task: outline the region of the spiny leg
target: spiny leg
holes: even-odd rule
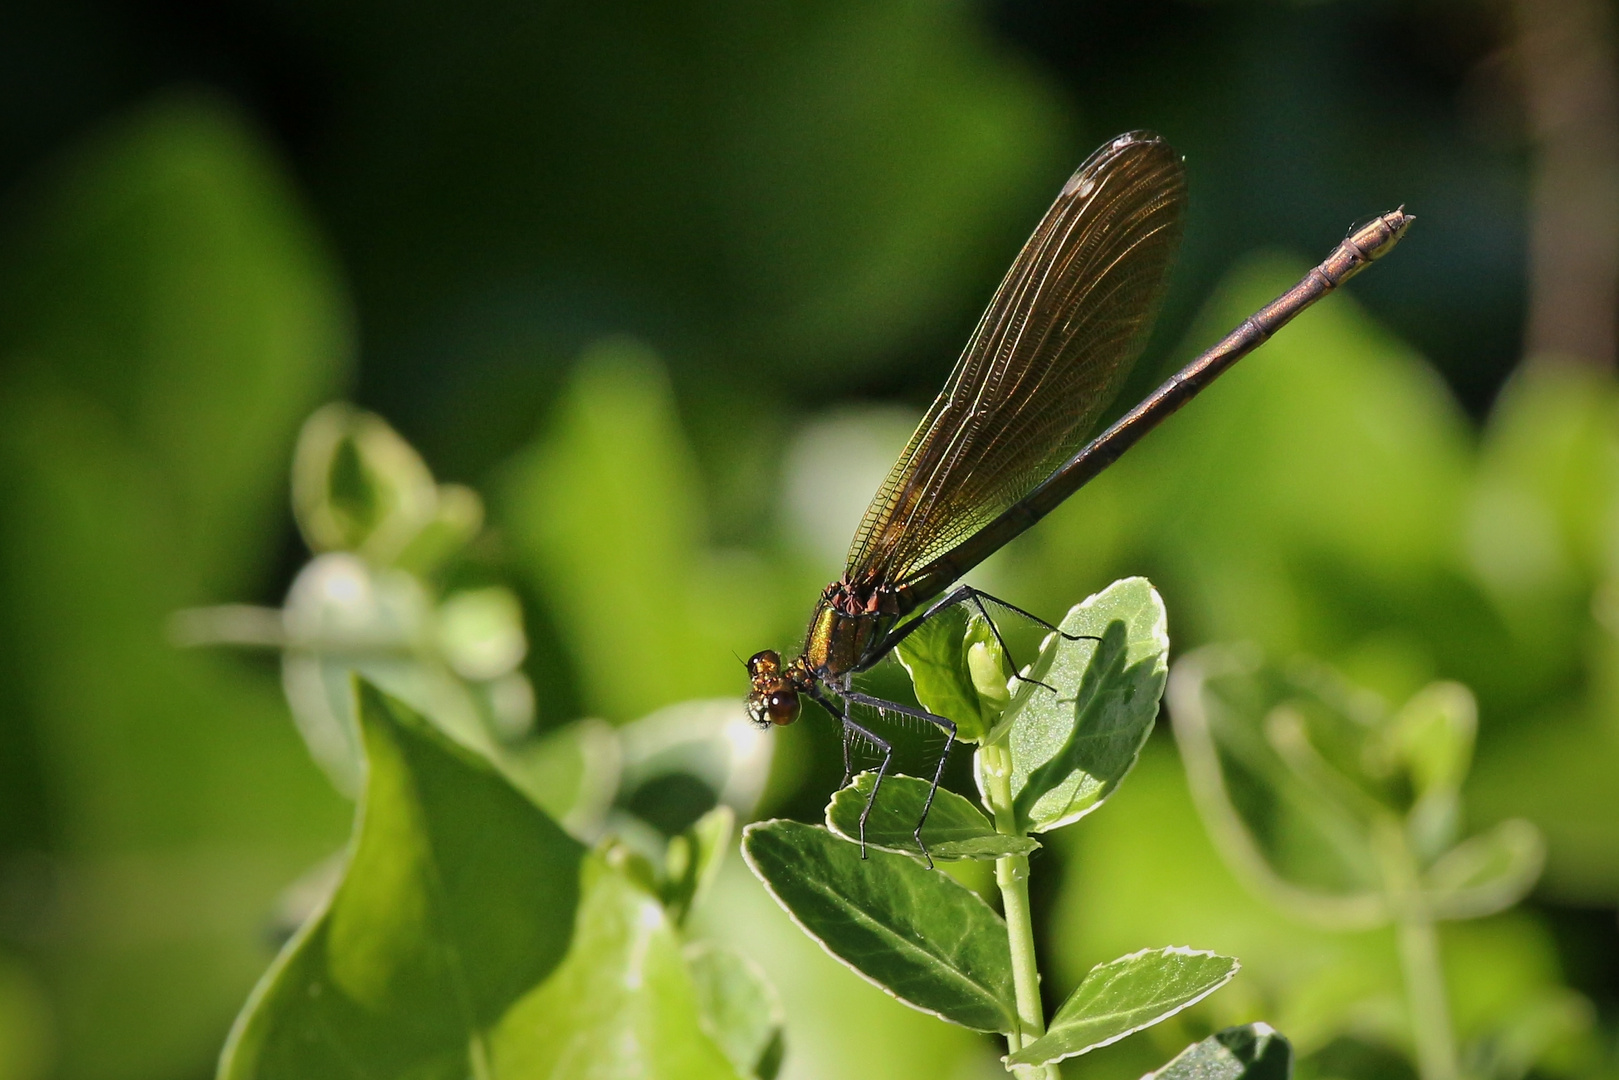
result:
[[[954,722],[946,721],[947,741],[937,763],[934,776],[920,816],[912,835],[931,869],[934,865],[922,836],[922,830],[931,809],[931,805],[941,780],[944,769],[957,734]]]
[[[875,782],[858,820],[862,861],[868,857],[865,834],[867,821],[877,799],[892,758],[893,748],[889,742],[853,720],[847,711],[851,698],[845,694],[845,712],[843,718],[843,732],[845,751],[847,755],[851,733],[862,736],[883,752],[883,757],[876,774]]]
[[[850,729],[849,725],[845,719],[841,732],[841,737],[843,760],[845,771],[840,787],[847,787],[851,782],[853,775],[852,769]]]
[[[840,735],[845,771],[841,787],[846,787],[852,779],[850,728],[847,715],[847,705],[837,706],[817,687],[812,685],[809,690],[810,696],[836,720],[840,720],[841,726]]]
[[[921,835],[957,733],[957,725],[948,718],[917,708],[902,705],[855,692],[850,691],[843,694],[846,703],[862,704],[875,709],[923,719],[946,731],[947,740],[936,767],[921,815],[913,832],[913,836],[929,868],[933,868],[934,863]],[[876,786],[861,818],[862,831],[861,836],[864,843],[864,821],[876,799]],[[886,742],[877,741],[891,754],[891,750]],[[878,782],[880,787],[883,771],[879,770]],[[885,755],[883,770],[887,769],[888,759]]]

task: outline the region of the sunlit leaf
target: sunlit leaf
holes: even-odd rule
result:
[[[583,849],[478,756],[459,746],[400,703],[361,682],[359,712],[368,768],[348,869],[329,905],[288,944],[243,1009],[222,1059],[220,1080],[352,1077],[357,1069],[375,1075],[463,1077],[487,1056],[489,1034],[511,1005],[558,967],[573,932]]]
[[[925,869],[909,858],[874,850],[863,860],[859,848],[824,829],[784,820],[752,824],[744,832],[743,853],[750,867],[784,909],[832,955],[906,1004],[978,1031],[1009,1031],[1014,1013],[1011,967],[1005,923],[975,894],[938,871]]]
[[[785,1013],[774,987],[754,963],[738,951],[703,940],[687,946],[683,955],[697,992],[705,1029],[725,1053],[740,1074],[772,1080],[785,1052]]]
[[[663,899],[671,920],[678,926],[711,886],[732,841],[736,818],[735,811],[729,806],[722,804],[712,808],[682,833],[670,839],[666,849]]]
[[[942,787],[937,790],[921,835],[928,855],[935,860],[974,859],[991,860],[1005,855],[1028,854],[1040,846],[1033,838],[998,834],[987,817],[965,798]],[[914,836],[930,786],[928,781],[903,775],[886,776],[866,824],[864,835],[868,847],[915,857],[924,854]],[[865,771],[834,795],[826,809],[826,823],[833,833],[858,844],[861,835],[859,819],[871,794],[876,774]]]
[[[1050,634],[1029,675],[1045,685],[1022,681],[999,725],[1008,729],[1013,758],[1012,787],[1019,819],[1030,831],[1043,832],[1069,824],[1093,810],[1115,790],[1134,763],[1156,717],[1167,674],[1167,624],[1163,602],[1146,578],[1122,579],[1071,610],[1060,625],[1064,635]]]
[[[1140,951],[1094,967],[1057,1011],[1044,1035],[1007,1058],[1011,1064],[1042,1064],[1085,1053],[1166,1019],[1225,985],[1241,967],[1235,958],[1180,947]]]
[[[1292,1080],[1292,1049],[1287,1039],[1262,1021],[1237,1027],[1224,1029],[1185,1049],[1170,1062],[1143,1080]]]
[[[656,897],[594,858],[587,862],[572,944],[565,960],[544,983],[517,1001],[488,1034],[484,1059],[470,1067],[462,1060],[459,1076],[530,1077],[587,1077],[593,1080],[737,1080],[740,1074],[706,1028],[704,1006],[712,997],[700,991],[687,969],[679,939]]]

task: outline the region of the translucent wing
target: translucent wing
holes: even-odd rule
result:
[[[956,546],[1020,499],[1083,445],[1144,345],[1184,229],[1185,177],[1180,157],[1156,134],[1134,131],[1105,144],[1074,173],[1011,266],[943,389],[876,495],[851,545],[844,579],[857,585],[902,584],[909,574]]]

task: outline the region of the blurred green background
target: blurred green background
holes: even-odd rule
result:
[[[1569,987],[1590,1004],[1572,1034],[1522,1067],[1543,1076],[1619,1076],[1619,387],[1614,380],[1619,153],[1613,6],[1600,0],[1341,0],[1321,3],[834,0],[800,3],[121,3],[9,0],[0,20],[0,1079],[205,1077],[248,989],[274,953],[273,912],[283,888],[342,845],[351,812],[298,739],[272,656],[175,646],[173,612],[242,600],[279,607],[307,554],[293,523],[287,480],[299,425],[323,402],[346,398],[387,418],[440,478],[481,492],[488,523],[458,572],[517,589],[538,732],[590,715],[621,724],[680,701],[742,695],[741,655],[795,645],[815,592],[838,572],[852,527],[1033,222],[1073,167],[1102,139],[1137,126],[1159,130],[1186,155],[1192,194],[1187,242],[1154,340],[1124,396],[1131,399],[1318,260],[1355,221],[1404,203],[1419,219],[1397,255],[1298,322],[973,580],[1049,618],[1122,574],[1147,573],[1166,597],[1174,651],[1236,638],[1321,657],[1397,703],[1434,677],[1464,681],[1480,698],[1479,759],[1465,796],[1473,825],[1528,816],[1549,838],[1549,868],[1529,904],[1446,938],[1459,1027],[1483,1031],[1548,987]],[[1212,1024],[1269,1018],[1332,1076],[1410,1076],[1379,1020],[1398,984],[1388,939],[1292,927],[1243,893],[1202,834],[1169,738],[1160,731],[1117,801],[1037,859],[1034,883],[1049,1001],[1059,1001],[1092,963],[1149,944],[1192,944],[1242,956],[1240,981],[1187,1018],[1068,1065],[1070,1075],[1137,1077]],[[723,928],[768,967],[788,1007],[788,1078],[995,1076],[993,1045],[898,1006],[824,958],[733,861],[698,925]],[[841,772],[834,726],[817,715],[777,734],[775,766],[758,812],[815,819]]]

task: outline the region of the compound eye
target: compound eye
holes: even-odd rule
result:
[[[791,690],[773,692],[765,699],[765,706],[770,722],[779,726],[790,724],[798,718],[800,710],[798,694]]]

